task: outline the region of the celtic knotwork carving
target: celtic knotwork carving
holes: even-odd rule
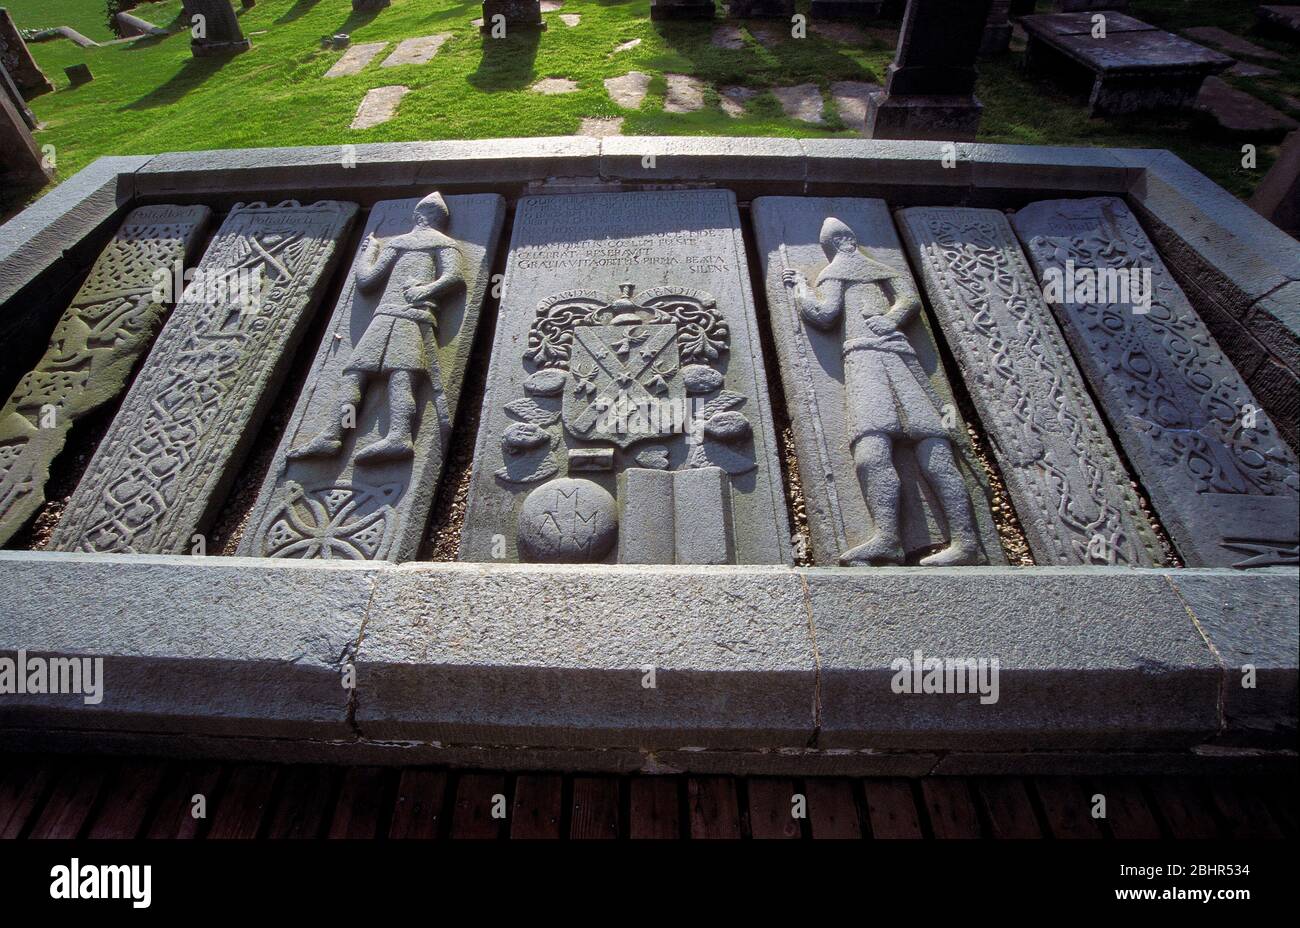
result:
[[[307,491],[291,481],[287,486],[287,499],[270,517],[264,539],[264,557],[378,560],[386,559],[394,541],[397,525],[396,513],[392,503],[400,498],[403,488],[401,484],[374,486],[362,483],[328,485]]]

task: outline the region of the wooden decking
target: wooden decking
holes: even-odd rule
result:
[[[403,768],[260,765],[0,754],[0,838],[606,838],[1154,838],[1276,838],[1296,836],[1298,793],[1294,777],[1019,778],[837,779],[698,776],[620,776],[459,771],[428,767]],[[1090,814],[1097,794],[1106,797],[1106,818]],[[801,795],[806,816],[791,815]],[[199,796],[206,816],[193,816]]]

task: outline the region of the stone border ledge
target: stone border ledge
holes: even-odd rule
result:
[[[164,750],[280,759],[407,763],[421,761],[572,769],[920,773],[1071,768],[1168,769],[1172,756],[1197,765],[1295,765],[1298,632],[1297,570],[1134,570],[1098,568],[797,569],[774,567],[567,567],[425,563],[363,565],[254,559],[0,552],[0,655],[103,656],[105,699],[91,707],[78,696],[0,695],[0,746],[22,748],[54,743],[100,750]],[[893,661],[919,650],[927,657],[999,659],[998,701],[984,706],[977,695],[902,694],[892,691]],[[1256,689],[1241,688],[1242,663],[1256,665]],[[341,685],[346,669],[355,669],[356,689]]]

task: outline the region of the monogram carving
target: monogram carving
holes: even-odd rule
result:
[[[67,433],[81,418],[119,396],[133,368],[159,330],[171,306],[167,292],[159,292],[158,274],[169,279],[175,265],[185,261],[206,226],[210,212],[206,207],[155,206],[133,210],[95,262],[88,277],[57,324],[43,358],[22,379],[0,414],[0,545],[6,541],[42,506],[50,466],[65,445]]]
[[[337,257],[337,243],[351,223],[355,205],[327,200],[306,207],[289,200],[274,207],[261,203],[235,205],[198,267],[200,278],[260,279],[261,302],[215,295],[206,287],[190,287],[184,294],[95,455],[52,538],[50,547],[62,550],[180,553],[189,550],[192,535],[204,527],[242,460],[250,431],[260,423],[268,394],[277,388]]]

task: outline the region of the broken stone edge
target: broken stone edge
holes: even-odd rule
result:
[[[283,562],[266,559],[0,551],[0,655],[104,657],[104,702],[87,706],[79,695],[0,694],[0,749],[57,749],[358,763],[437,763],[529,769],[917,775],[929,773],[1294,769],[1300,612],[1296,569],[1272,568],[1246,573],[1218,569],[653,567]],[[982,706],[977,696],[895,694],[893,661],[919,649],[926,657],[999,659],[999,700]],[[1243,664],[1255,666],[1255,689],[1242,688]]]

